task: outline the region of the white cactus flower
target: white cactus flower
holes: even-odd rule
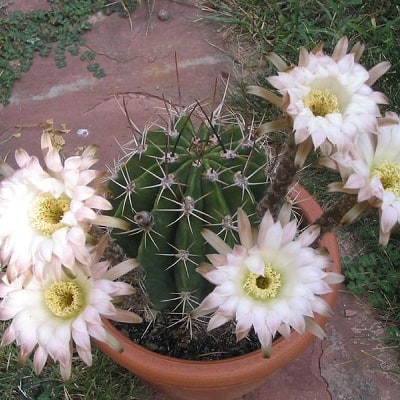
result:
[[[104,329],[101,317],[123,322],[134,323],[141,322],[141,318],[134,313],[115,308],[113,301],[114,297],[132,294],[135,289],[126,283],[113,281],[138,265],[136,260],[128,260],[109,269],[108,262],[99,262],[98,254],[91,254],[91,262],[83,268],[80,264],[71,270],[63,270],[59,278],[55,278],[48,274],[44,279],[39,280],[34,277],[19,276],[10,282],[5,274],[0,285],[0,320],[12,320],[3,335],[1,346],[7,345],[14,341],[20,348],[20,361],[25,362],[32,352],[34,352],[33,363],[34,369],[37,374],[41,372],[48,358],[59,363],[62,377],[66,380],[70,377],[73,347],[81,358],[90,367],[92,360],[90,337],[107,343],[120,352],[122,346]]]
[[[288,339],[291,327],[301,334],[308,330],[320,337],[324,335],[322,329],[312,320],[314,313],[331,316],[332,312],[327,303],[319,296],[331,291],[330,284],[342,281],[343,275],[324,271],[329,264],[329,259],[310,246],[319,235],[319,228],[313,225],[298,235],[296,220],[289,222],[281,212],[278,222],[274,221],[269,211],[264,216],[257,235],[253,234],[247,215],[243,210],[239,210],[238,215],[239,234],[241,242],[232,249],[211,231],[204,231],[204,238],[220,253],[207,256],[213,265],[205,264],[198,268],[198,272],[217,287],[205,298],[196,311],[199,315],[213,311],[208,327],[209,331],[231,320],[236,320],[236,334],[237,340],[243,339],[253,326],[260,341],[263,353],[268,358],[271,353],[272,340],[278,332]]]
[[[356,145],[348,153],[337,153],[332,156],[337,164],[342,176],[343,182],[330,185],[331,191],[342,191],[357,195],[358,204],[345,215],[343,222],[348,223],[347,219],[352,221],[364,209],[371,206],[379,209],[380,221],[380,230],[379,243],[384,246],[388,243],[391,232],[395,225],[400,223],[400,119],[398,115],[389,111],[382,120],[376,134],[364,135],[359,137]]]
[[[94,156],[97,149],[93,146],[86,148],[81,156],[72,156],[63,161],[58,150],[52,145],[49,134],[45,132],[42,136],[41,144],[45,165],[44,169],[36,156],[31,156],[23,149],[16,150],[16,159],[19,169],[14,170],[6,164],[0,165],[0,171],[5,177],[0,183],[0,262],[8,265],[7,270],[8,279],[12,280],[32,268],[37,278],[42,279],[45,273],[44,266],[52,264],[53,273],[60,274],[61,266],[72,268],[76,261],[87,264],[89,260],[89,249],[87,245],[86,235],[93,224],[102,223],[101,217],[97,215],[97,210],[111,210],[111,204],[99,194],[98,188],[88,186],[99,177],[99,172],[90,168],[97,160]],[[105,224],[111,222],[104,220]]]
[[[324,54],[321,46],[309,52],[305,48],[301,48],[299,62],[295,67],[289,67],[276,55],[270,56],[271,60],[280,70],[277,76],[273,76],[267,79],[283,96],[282,107],[292,119],[296,144],[304,146],[310,138],[314,149],[321,148],[325,153],[329,153],[335,148],[343,148],[354,142],[357,136],[364,133],[375,132],[377,127],[376,118],[381,115],[377,104],[387,104],[386,95],[372,90],[371,85],[390,68],[390,63],[382,62],[368,71],[358,62],[364,48],[358,45],[348,53],[348,39],[344,37],[338,41],[331,57]]]

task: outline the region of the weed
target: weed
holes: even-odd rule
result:
[[[400,296],[399,292],[400,282],[400,232],[392,234],[391,240],[388,245],[384,247],[377,245],[378,241],[377,234],[377,221],[371,219],[366,223],[359,223],[352,227],[352,231],[358,242],[362,243],[363,245],[358,254],[345,256],[342,261],[345,274],[348,280],[347,285],[348,289],[355,294],[365,297],[369,303],[377,312],[381,319],[385,321],[386,329],[386,336],[391,340],[400,342]]]
[[[94,60],[97,55],[88,48],[81,53],[81,48],[85,49],[85,39],[81,36],[93,28],[88,17],[100,11],[109,14],[117,12],[122,16],[128,16],[140,2],[140,0],[133,0],[117,1],[110,3],[105,0],[48,0],[49,8],[24,12],[17,10],[8,14],[5,3],[0,9],[0,103],[8,104],[14,83],[21,75],[29,70],[33,62],[35,54],[45,57],[49,56],[54,48],[54,59],[57,67],[61,69],[67,67],[67,54],[79,56],[81,60],[87,63],[87,69],[97,78],[105,77],[105,71]]]

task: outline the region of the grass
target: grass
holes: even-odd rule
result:
[[[265,77],[273,72],[265,61],[265,54],[274,50],[290,62],[296,63],[300,46],[312,47],[321,40],[325,41],[327,50],[332,49],[337,40],[343,35],[347,35],[352,44],[359,40],[367,44],[362,62],[369,68],[383,60],[392,62],[392,70],[377,82],[376,88],[386,93],[391,101],[391,109],[400,112],[400,8],[393,2],[384,2],[352,0],[348,2],[296,0],[281,1],[243,0],[210,1],[205,8],[206,17],[222,23],[227,39],[233,43],[239,51],[234,54],[244,69],[251,72],[251,78],[256,78],[258,84],[266,85]],[[33,399],[37,400],[58,399],[145,399],[145,392],[137,380],[98,351],[94,349],[94,365],[88,369],[76,360],[74,364],[73,378],[64,384],[59,377],[58,366],[48,364],[40,377],[32,376],[32,366],[30,362],[23,368],[18,366],[16,350],[12,347],[0,348],[0,390],[3,399]],[[13,82],[23,73],[27,73],[35,54],[48,55],[55,46],[55,62],[60,62],[60,68],[65,67],[62,56],[73,47],[81,56],[86,51],[81,34],[91,28],[85,24],[85,18],[107,3],[100,1],[71,1],[48,0],[61,11],[68,5],[74,4],[81,11],[78,25],[74,25],[65,13],[61,24],[50,23],[49,16],[38,12],[39,20],[35,19],[32,14],[5,14],[6,3],[0,3],[1,20],[0,25],[0,102],[5,103],[12,91]],[[387,335],[399,346],[399,314],[400,306],[398,293],[400,270],[399,239],[395,234],[393,244],[384,250],[371,242],[362,247],[357,255],[362,255],[362,263],[357,265],[351,257],[343,260],[349,284],[349,289],[366,298],[387,324]],[[43,47],[38,47],[38,43],[25,43],[26,39],[16,23],[24,19],[26,26],[34,32],[45,27],[53,30],[53,36],[44,36]],[[312,171],[304,182],[316,197],[321,197],[325,176],[318,171]],[[380,269],[383,265],[390,270],[391,280],[378,279]],[[361,240],[365,225],[355,225],[354,232]],[[250,108],[258,109],[261,119],[265,106],[261,103],[253,103]],[[67,25],[74,34],[72,42],[68,42],[66,31],[61,28]],[[376,220],[368,220],[368,232],[376,231]],[[246,84],[247,75],[241,80],[236,82],[238,91]],[[233,107],[243,107],[243,102],[232,99]],[[89,66],[94,61],[85,59]],[[331,201],[328,197],[321,201]]]
[[[88,17],[100,11],[108,15],[116,12],[123,16],[128,16],[140,2],[140,0],[123,0],[110,2],[106,0],[92,0],[88,1],[76,0],[48,0],[49,6],[45,9],[41,9],[25,12],[18,10],[11,12],[7,10],[8,3],[0,2],[0,103],[7,105],[15,82],[31,68],[35,54],[44,57],[52,56],[59,69],[67,67],[66,55],[69,54],[80,57],[81,61],[85,63],[88,71],[96,78],[103,78],[107,74],[96,60],[96,54],[86,46],[85,41],[82,35],[86,32],[91,30],[92,26],[88,19]]]
[[[40,376],[36,376],[33,372],[32,360],[28,360],[25,366],[19,365],[16,346],[8,346],[0,348],[0,384],[1,398],[5,400],[62,400],[80,400],[85,399],[108,400],[120,399],[133,400],[146,400],[146,391],[138,379],[112,361],[93,345],[93,367],[87,367],[76,358],[73,363],[72,379],[64,383],[61,379],[58,366],[48,362]],[[0,331],[4,330],[5,324],[1,323]]]
[[[380,317],[385,323],[386,329],[386,337],[398,346],[400,342],[400,297],[399,293],[400,281],[400,273],[399,269],[400,261],[400,235],[398,231],[393,233],[389,243],[387,247],[376,246],[378,240],[376,223],[370,223],[357,223],[352,229],[354,235],[362,246],[355,255],[348,255],[343,258],[343,266],[348,280],[347,286],[355,295],[362,296],[377,312]]]

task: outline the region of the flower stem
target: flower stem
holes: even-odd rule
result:
[[[297,148],[294,139],[293,135],[289,135],[285,145],[284,150],[280,157],[276,171],[266,194],[260,201],[257,206],[257,212],[260,217],[262,217],[268,209],[275,218],[279,212],[280,204],[287,194],[289,185],[293,182],[295,176],[298,170],[294,162]]]

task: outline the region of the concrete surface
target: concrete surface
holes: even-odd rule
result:
[[[56,68],[53,58],[35,58],[32,68],[15,85],[10,105],[0,107],[0,132],[6,137],[18,131],[23,134],[0,146],[0,156],[4,157],[18,147],[23,147],[32,153],[39,153],[40,124],[50,118],[57,124],[65,123],[70,130],[67,149],[94,143],[100,145],[101,165],[111,165],[120,144],[131,139],[131,132],[120,106],[124,97],[130,116],[141,129],[149,122],[154,121],[156,109],[163,106],[162,97],[171,98],[178,104],[178,96],[175,66],[175,54],[177,55],[183,104],[210,98],[214,92],[215,79],[232,72],[233,62],[227,51],[222,51],[224,44],[217,25],[198,20],[199,9],[165,0],[156,0],[150,23],[144,5],[132,15],[132,31],[128,20],[114,15],[107,17],[95,16],[93,30],[85,36],[89,47],[97,53],[96,60],[106,72],[106,78],[94,79],[86,69],[86,65],[76,57],[67,57],[68,66],[61,70]],[[400,382],[388,370],[398,367],[398,354],[390,350],[380,339],[384,329],[366,306],[348,293],[343,286],[333,319],[325,327],[329,338],[322,342],[318,340],[299,358],[267,379],[260,389],[243,397],[243,400],[376,400],[400,400]],[[28,1],[15,0],[12,8],[26,10],[46,7],[48,3],[43,0]],[[156,15],[161,8],[169,11],[170,19],[161,22]],[[161,394],[149,392],[149,400],[168,400]],[[89,133],[86,137],[77,134],[79,129],[87,129]],[[16,125],[31,126],[17,130]]]

